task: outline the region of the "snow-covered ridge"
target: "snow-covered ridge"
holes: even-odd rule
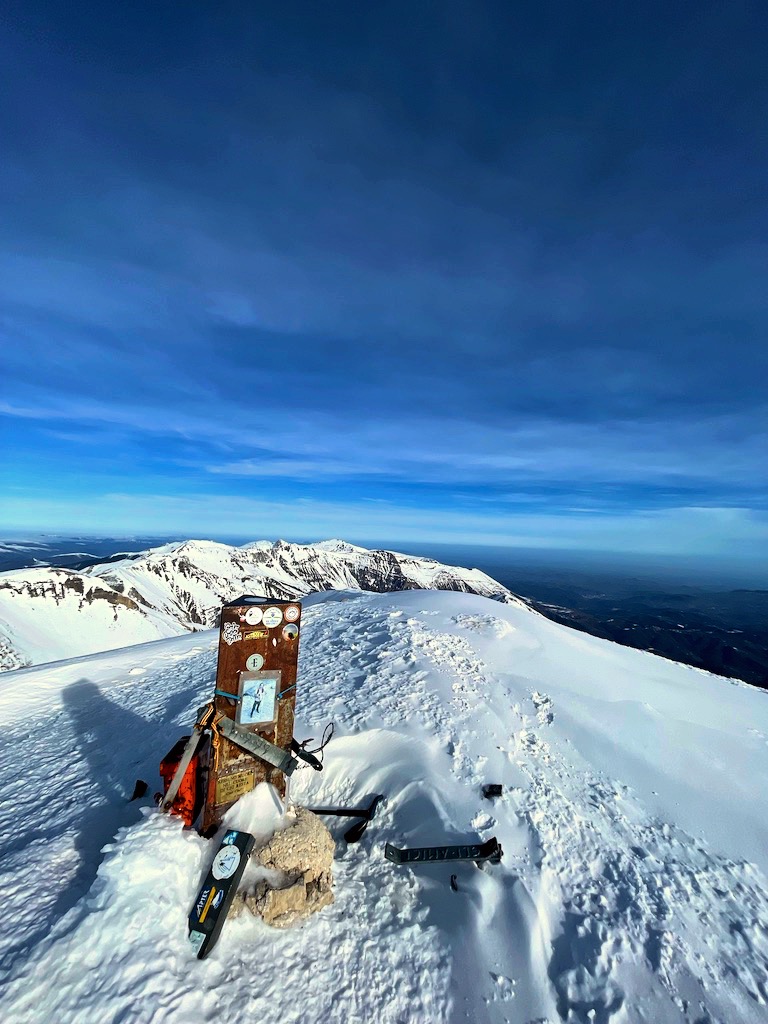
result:
[[[208,541],[194,540],[169,544],[93,566],[80,572],[43,567],[0,573],[0,671],[87,654],[213,627],[222,604],[247,592],[281,600],[327,590],[360,590],[387,592],[415,589],[451,590],[482,595],[509,604],[525,604],[495,580],[479,570],[444,565],[433,560],[382,550],[370,550],[335,539],[314,544],[259,541],[239,547]]]
[[[0,899],[10,926],[0,932],[4,1019],[15,1024],[105,1022],[172,1024],[219,1020],[232,1024],[458,1024],[765,1024],[768,1012],[768,701],[763,691],[572,630],[519,607],[459,593],[413,591],[396,594],[316,594],[304,602],[298,688],[296,738],[319,737],[330,718],[336,723],[322,772],[298,771],[291,777],[291,799],[305,806],[358,805],[375,792],[386,798],[359,844],[347,847],[340,838],[347,824],[325,819],[337,837],[334,904],[297,929],[276,930],[247,915],[228,921],[211,957],[197,962],[187,941],[186,918],[216,844],[159,814],[151,801],[159,761],[211,695],[216,663],[216,632],[185,635],[138,648],[8,673],[0,690],[0,723],[7,750],[0,766]],[[394,866],[384,859],[384,844],[416,846],[484,840],[495,835],[505,852],[500,863],[479,870],[469,863]],[[270,826],[261,790],[242,798],[230,812],[229,824],[263,837]],[[146,799],[128,802],[137,776],[151,783]],[[492,802],[481,797],[483,783],[501,783],[502,795]]]
[[[173,636],[182,631],[175,622],[156,610],[132,587],[117,587],[102,579],[73,571],[49,567],[39,567],[0,573],[0,670],[4,670],[106,650]]]

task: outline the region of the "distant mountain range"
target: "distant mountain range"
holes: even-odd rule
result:
[[[528,608],[528,604],[482,571],[446,565],[433,560],[384,550],[371,550],[334,539],[314,544],[260,541],[240,547],[207,541],[191,541],[169,544],[135,554],[120,553],[107,561],[76,570],[48,566],[26,568],[0,573],[0,671],[104,651],[216,626],[222,604],[246,593],[282,601],[325,590],[361,590],[379,592],[430,589],[472,593]]]

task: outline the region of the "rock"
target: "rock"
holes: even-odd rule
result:
[[[296,822],[276,834],[254,854],[254,859],[271,872],[280,873],[276,876],[282,884],[275,885],[262,880],[257,883],[253,891],[238,895],[239,907],[233,907],[235,914],[245,907],[262,918],[265,922],[276,927],[287,927],[305,919],[334,901],[332,866],[335,845],[332,836],[320,818],[305,808],[295,807]]]
[[[266,868],[275,869],[296,877],[309,873],[312,878],[319,878],[323,873],[331,873],[335,844],[329,831],[319,817],[305,808],[293,807],[296,817],[295,824],[275,833],[271,839],[257,851],[256,856],[259,862]]]

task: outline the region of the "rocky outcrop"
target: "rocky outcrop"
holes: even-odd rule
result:
[[[5,641],[0,636],[0,672],[12,670],[23,667],[29,664],[29,661],[25,659]]]
[[[122,606],[138,612],[138,606],[132,597],[126,596],[110,584],[98,583],[84,575],[73,571],[53,568],[39,569],[26,570],[27,579],[20,570],[0,575],[0,591],[4,591],[12,598],[52,600],[58,605],[73,598],[77,600],[80,608],[102,600],[113,607]]]
[[[332,836],[320,818],[305,808],[294,807],[295,823],[277,833],[254,854],[254,859],[270,872],[270,878],[277,881],[258,880],[253,890],[238,894],[232,911],[237,913],[246,908],[274,927],[289,927],[305,919],[334,901],[332,867],[335,845]]]

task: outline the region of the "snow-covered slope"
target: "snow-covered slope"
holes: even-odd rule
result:
[[[222,603],[247,593],[282,599],[330,589],[359,589],[381,592],[418,588],[443,589],[481,594],[511,604],[520,600],[482,571],[442,565],[432,560],[385,551],[373,551],[334,540],[312,545],[260,541],[239,548],[200,540],[162,546],[137,555],[91,567],[83,572],[39,568],[0,573],[0,670],[116,648],[215,625]]]
[[[0,931],[3,1019],[19,1024],[56,1020],[57,1024],[188,1024],[193,1021],[274,1024],[435,1024],[446,1022],[537,1024],[766,1024],[768,1009],[768,696],[761,691],[570,630],[522,608],[464,594],[428,592],[372,595],[348,592],[309,598],[303,615],[296,737],[318,736],[327,720],[337,724],[322,773],[298,771],[290,783],[293,800],[310,805],[356,802],[377,791],[387,799],[358,846],[337,845],[335,903],[296,930],[276,931],[247,916],[228,922],[212,956],[198,963],[186,941],[186,915],[215,846],[156,813],[150,801],[127,803],[136,776],[155,782],[157,763],[212,692],[216,634],[198,633],[135,648],[7,674],[0,696],[3,735],[0,882],[5,928]],[[479,870],[471,864],[395,867],[383,858],[383,844],[425,845],[495,836],[505,849],[502,863]],[[278,814],[269,790],[262,788],[233,807],[230,823],[264,834]],[[491,781],[504,785],[500,800],[483,801],[479,787]]]
[[[26,569],[0,573],[0,670],[91,653],[177,635],[181,630],[174,619],[155,610],[132,588],[115,588],[105,581],[68,570],[47,567]]]

